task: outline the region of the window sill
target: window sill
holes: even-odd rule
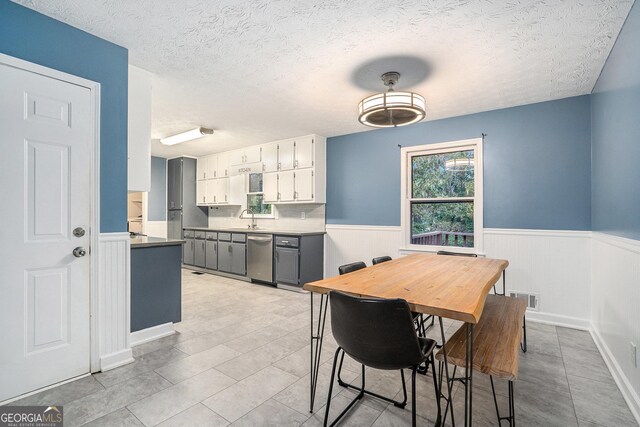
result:
[[[435,254],[439,251],[444,250],[442,251],[458,252],[462,253],[475,254],[480,257],[486,257],[486,254],[480,251],[470,250],[459,250],[463,248],[459,248],[448,246],[440,246],[438,247],[419,248],[409,247],[403,247],[399,249],[400,255],[405,255],[413,253],[430,253]]]

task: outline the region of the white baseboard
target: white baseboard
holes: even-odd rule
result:
[[[175,333],[174,324],[171,322],[155,326],[131,333],[129,340],[131,346],[135,346],[157,339],[171,335]]]
[[[591,330],[590,322],[588,319],[584,319],[550,313],[531,311],[526,311],[526,320],[532,322],[557,326],[588,331]]]
[[[590,332],[596,345],[615,381],[625,400],[637,422],[640,424],[640,398],[633,388],[631,384],[603,339],[597,331],[595,327],[591,327]]]
[[[117,352],[102,356],[101,355],[100,361],[101,371],[107,371],[124,365],[133,362],[134,360],[132,353],[132,350],[129,348]]]

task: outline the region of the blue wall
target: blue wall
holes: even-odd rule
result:
[[[167,159],[159,157],[155,157],[151,156],[151,186],[150,191],[148,194],[148,221],[166,221],[167,205],[166,199],[167,177]]]
[[[633,7],[596,84],[592,97],[592,208],[593,230],[640,240],[640,6],[637,2]]]
[[[484,145],[484,226],[490,228],[554,229],[567,230],[591,230],[590,122],[590,100],[588,95],[422,123],[401,128],[377,130],[330,138],[327,142],[327,223],[336,224],[385,225],[400,226],[400,150],[397,145],[408,146],[443,142],[480,137],[482,133],[487,134]]]
[[[0,52],[12,56],[101,83],[101,123],[100,128],[101,148],[100,157],[101,217],[100,232],[126,231],[127,215],[127,96],[128,74],[128,50],[7,0],[0,0]]]

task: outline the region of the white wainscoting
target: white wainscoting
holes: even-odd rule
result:
[[[134,332],[131,333],[129,341],[131,346],[135,346],[161,338],[171,335],[175,333],[174,325],[171,321],[167,323],[158,325]]]
[[[640,358],[637,367],[633,366],[630,354],[630,341],[640,348],[640,241],[594,232],[592,239],[592,271],[591,304],[592,334],[617,384],[639,423],[640,419]]]
[[[590,323],[590,232],[505,229],[484,229],[484,251],[487,256],[507,259],[510,263],[506,275],[507,290],[513,290],[538,293],[540,298],[540,312],[527,312],[527,319],[588,330]],[[370,265],[373,257],[388,255],[394,257],[400,256],[401,236],[401,227],[390,227],[346,225],[335,225],[327,224],[326,229],[327,233],[325,241],[325,277],[335,276],[339,265],[361,260]]]
[[[132,353],[129,342],[130,332],[130,238],[128,233],[101,233],[99,240],[98,307],[97,311],[98,325],[97,331],[99,346],[100,369],[103,371],[114,368],[133,361]]]

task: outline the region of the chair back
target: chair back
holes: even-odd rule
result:
[[[453,252],[441,250],[439,251],[437,251],[437,255],[459,256],[466,257],[477,257],[477,254],[473,253],[463,253]]]
[[[346,274],[351,272],[366,268],[366,264],[364,262],[360,261],[340,266],[339,265],[338,270],[340,275]]]
[[[375,265],[384,262],[390,261],[393,259],[389,256],[380,256],[382,257],[377,257],[372,259],[372,264]]]
[[[331,324],[333,336],[337,343],[347,354],[360,363],[373,368],[390,370],[401,369],[419,365],[426,359],[421,349],[409,307],[406,301],[402,299],[383,299],[361,298],[336,291],[331,291],[329,297],[331,308]]]

